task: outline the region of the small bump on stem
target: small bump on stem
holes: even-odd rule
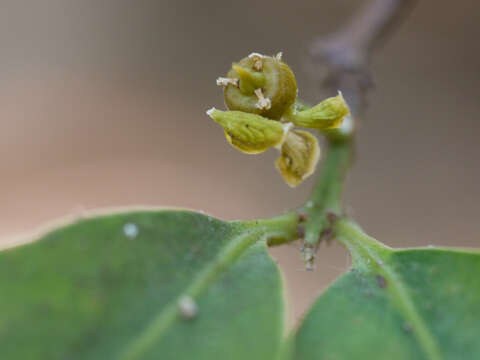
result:
[[[299,239],[302,239],[304,237],[305,233],[305,228],[303,226],[299,225],[297,228],[297,229],[296,233]]]
[[[303,245],[302,250],[303,258],[305,262],[305,270],[310,271],[316,270],[315,269],[315,264],[314,266],[316,255],[316,253],[318,249],[317,247],[312,247]]]
[[[304,213],[300,213],[302,214],[298,214],[298,221],[300,222],[304,222],[308,219],[308,215]]]

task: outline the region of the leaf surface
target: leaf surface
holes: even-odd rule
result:
[[[427,248],[396,250],[346,241],[354,258],[354,265],[350,271],[332,284],[317,300],[296,333],[294,360],[325,359],[331,360],[380,359],[433,359],[480,359],[480,253],[459,250]]]
[[[266,251],[261,231],[240,223],[228,223],[201,214],[185,211],[142,211],[87,219],[58,229],[32,243],[0,252],[0,358],[9,360],[112,359],[130,360],[137,359],[275,359],[282,343],[284,308],[281,279],[277,268]]]

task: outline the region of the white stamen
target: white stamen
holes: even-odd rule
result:
[[[213,107],[212,108],[206,111],[206,113],[209,117],[213,118],[212,113],[213,115],[213,113],[216,109],[217,108]]]
[[[284,52],[278,52],[275,56],[275,58],[279,61],[282,59],[283,53]]]
[[[217,77],[216,84],[219,86],[227,86],[230,84],[234,86],[238,86],[239,79],[231,78],[219,77],[218,79]]]
[[[265,109],[267,110],[271,108],[271,101],[268,97],[264,97],[264,96],[260,87],[254,91],[258,99],[259,99],[257,103],[256,102],[256,107],[262,110]]]

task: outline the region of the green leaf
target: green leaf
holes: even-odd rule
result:
[[[326,292],[318,299],[304,320],[296,335],[295,360],[320,359],[338,360],[343,359],[410,359],[480,359],[480,253],[449,249],[427,248],[396,250],[384,246],[347,224],[342,222],[337,228],[340,241],[345,244],[352,254],[354,262],[353,268],[330,286]]]
[[[281,279],[277,268],[266,251],[264,238],[265,228],[248,224],[224,222],[204,215],[185,211],[142,211],[87,219],[51,232],[33,243],[0,252],[0,358],[9,360],[102,359],[240,359],[276,359],[281,346],[284,324],[284,307]]]

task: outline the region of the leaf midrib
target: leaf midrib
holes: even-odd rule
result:
[[[252,245],[260,239],[265,232],[260,229],[255,229],[251,230],[242,230],[228,242],[218,254],[213,261],[208,264],[185,288],[177,297],[160,310],[151,322],[131,341],[126,346],[119,360],[134,360],[138,359],[155,345],[177,318],[178,312],[178,302],[183,296],[198,297],[205,288],[222,273],[224,269],[230,265]]]
[[[349,244],[358,248],[356,249],[362,251],[358,252],[363,256],[367,255],[377,266],[378,272],[385,277],[389,285],[386,291],[389,292],[401,313],[406,317],[414,329],[414,335],[418,341],[419,345],[430,360],[441,360],[442,358],[438,345],[422,317],[417,311],[409,293],[401,278],[387,262],[385,258],[383,258],[370,246],[364,244],[360,241],[355,241],[355,244]],[[394,251],[388,251],[389,258]]]

